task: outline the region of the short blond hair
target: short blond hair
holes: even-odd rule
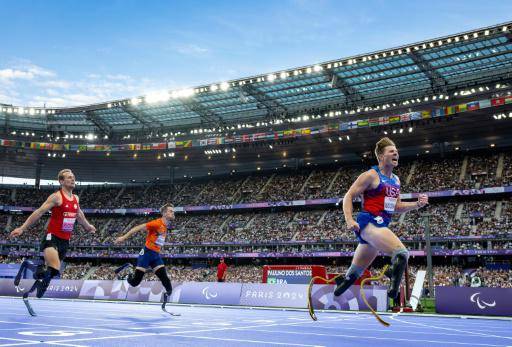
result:
[[[68,172],[72,173],[71,169],[61,169],[63,170],[59,171],[58,175],[58,179],[59,183],[60,181],[65,179],[64,174]]]
[[[163,214],[165,213],[168,208],[174,208],[174,205],[171,203],[167,203],[165,204],[161,207],[160,208],[160,213]]]
[[[378,159],[379,155],[383,154],[384,152],[385,147],[390,146],[396,146],[394,142],[389,138],[387,137],[383,137],[376,143],[375,150],[374,152],[377,159]]]

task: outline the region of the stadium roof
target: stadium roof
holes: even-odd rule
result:
[[[240,122],[282,119],[314,111],[333,110],[348,110],[402,102],[409,99],[452,94],[461,88],[499,81],[512,77],[512,22],[389,49],[307,66],[182,90],[162,92],[158,94],[85,106],[49,109],[0,105],[0,121],[4,122],[6,128],[28,129],[46,131],[95,131],[110,136],[119,133],[160,130],[170,131],[198,127],[220,128],[225,125]]]

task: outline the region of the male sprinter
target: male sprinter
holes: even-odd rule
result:
[[[28,297],[30,293],[37,289],[36,298],[41,298],[47,289],[52,278],[58,276],[60,271],[61,261],[65,258],[69,243],[74,227],[75,221],[82,225],[86,231],[96,233],[96,228],[88,222],[84,214],[79,206],[79,197],[71,192],[75,187],[75,177],[70,169],[63,169],[58,174],[58,180],[60,184],[60,190],[51,194],[45,202],[27,218],[23,225],[13,230],[10,235],[12,237],[17,237],[27,230],[35,223],[46,213],[51,210],[51,215],[46,234],[40,246],[41,252],[43,252],[45,267],[44,264],[36,265],[29,260],[25,260],[22,264],[14,282],[15,286],[19,285],[20,280],[25,268],[29,268],[34,274],[34,279],[36,280],[31,288],[23,294],[23,299],[25,304],[31,315],[36,316],[28,301]]]
[[[173,221],[175,220],[174,209],[174,205],[169,203],[161,207],[160,210],[162,217],[134,227],[124,235],[117,238],[114,242],[119,245],[135,233],[141,231],[146,230],[147,234],[144,248],[140,251],[135,272],[130,274],[127,279],[128,283],[134,287],[138,286],[142,280],[147,268],[151,267],[156,276],[160,279],[165,290],[162,309],[172,315],[180,315],[166,311],[165,306],[172,293],[172,287],[171,282],[167,274],[164,263],[160,255],[161,247],[164,245],[167,231],[174,228]],[[115,270],[117,274],[126,269],[132,266],[129,262]]]
[[[397,236],[388,228],[392,213],[404,213],[411,210],[421,208],[428,204],[428,195],[420,194],[417,202],[400,202],[400,180],[392,171],[398,164],[399,154],[394,142],[385,137],[377,142],[375,152],[378,164],[359,176],[345,195],[343,201],[343,210],[348,229],[353,231],[359,243],[349,268],[345,276],[336,279],[337,286],[334,292],[334,296],[339,296],[349,288],[361,275],[376,257],[379,251],[390,256],[392,265],[387,273],[391,280],[387,295],[397,301],[399,295],[399,289],[402,277],[408,261],[409,253]],[[353,208],[353,198],[363,195],[362,210],[358,215],[356,221],[352,218]]]

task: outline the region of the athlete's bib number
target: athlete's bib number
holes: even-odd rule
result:
[[[397,201],[397,198],[389,197],[385,197],[384,202],[384,210],[388,212],[394,212],[395,210],[396,205]]]
[[[75,222],[76,218],[63,218],[62,231],[69,232],[71,232],[73,229]]]
[[[155,241],[155,244],[159,246],[163,246],[165,241],[165,234],[161,234],[163,235],[159,235]]]

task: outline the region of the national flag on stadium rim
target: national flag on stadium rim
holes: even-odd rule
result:
[[[319,126],[318,128],[318,132],[319,134],[326,133],[329,131],[329,125],[322,125],[324,126]]]
[[[2,144],[2,146],[11,147],[16,145],[16,141],[10,140],[2,140],[1,146]]]
[[[236,143],[241,143],[242,141],[242,137],[240,135],[236,135],[234,138]]]
[[[217,137],[216,140],[216,144],[224,144],[225,142],[225,141],[224,137]]]
[[[275,134],[272,132],[268,133],[267,132],[265,139],[267,140],[271,140],[275,139]]]
[[[487,99],[483,100],[480,100],[478,101],[480,109],[485,108],[491,107],[491,100]]]
[[[60,151],[64,150],[64,146],[61,144],[52,144],[52,150]]]
[[[397,115],[389,117],[389,122],[390,124],[400,122],[400,116]]]
[[[276,132],[277,138],[283,138],[284,136],[284,131],[278,131]]]
[[[200,139],[199,142],[199,146],[207,146],[208,144],[208,139]]]
[[[436,110],[435,109],[433,110],[429,110],[421,111],[421,119],[428,119],[432,118],[435,113]]]
[[[234,138],[230,137],[226,137],[225,139],[224,137],[224,143],[227,144],[231,144],[235,142]]]
[[[183,145],[185,148],[189,148],[192,147],[192,140],[187,140],[185,141],[184,141]]]
[[[478,101],[475,101],[467,103],[467,110],[470,111],[478,110],[480,107],[479,108],[479,103]]]
[[[505,104],[507,104],[512,103],[512,95],[508,96],[506,96],[505,99]]]
[[[250,140],[250,135],[246,134],[242,135],[242,142],[250,142],[251,138]]]
[[[311,135],[315,135],[320,133],[319,127],[312,127],[311,130]]]
[[[458,113],[467,111],[467,104],[463,103],[465,104],[462,104],[456,105],[456,112]]]
[[[379,124],[379,119],[377,118],[371,118],[373,119],[369,119],[369,126],[371,127],[380,125]]]
[[[357,124],[359,122],[355,121],[351,121],[350,123],[349,121],[348,128],[349,129],[356,129],[358,127]]]
[[[176,144],[176,148],[182,148],[183,146],[183,141],[176,141],[175,144]]]
[[[339,129],[339,130],[344,131],[348,130],[349,128],[349,123],[347,122],[342,122],[341,124],[340,122]]]
[[[64,150],[69,151],[70,149],[70,145],[68,144],[64,144]],[[109,147],[111,147],[110,145]]]
[[[363,119],[365,120],[361,120],[357,121],[357,127],[359,128],[368,127],[369,125],[369,120],[367,119]]]
[[[152,143],[151,145],[151,149],[159,150],[166,149],[166,143],[162,142],[164,143]]]
[[[432,112],[432,117],[441,117],[445,115],[444,108],[436,108],[438,109],[433,109]]]
[[[311,129],[309,128],[304,128],[300,129],[301,131],[301,135],[310,135],[311,133]]]
[[[419,112],[411,112],[410,115],[410,119],[413,120],[418,120],[422,119],[422,114]],[[428,112],[427,110],[426,112]]]
[[[455,106],[449,106],[445,107],[445,114],[446,116],[450,115],[455,114],[456,111]]]
[[[505,104],[505,98],[503,97],[499,97],[501,98],[495,98],[491,99],[491,105],[494,106],[500,106]]]
[[[85,145],[78,145],[78,150],[82,151],[86,151],[87,150],[87,146]],[[131,146],[130,144],[129,146]]]
[[[142,150],[151,150],[151,144],[142,144]]]
[[[265,139],[266,137],[266,133],[255,133],[253,136],[254,140]]]
[[[400,118],[401,122],[405,122],[410,121],[410,115],[409,113],[405,113],[405,114],[400,115]]]
[[[385,125],[389,123],[389,117],[385,116],[381,116],[380,118],[379,116],[379,125]]]
[[[171,141],[169,142],[168,143],[168,148],[171,149],[176,148],[176,143],[175,141]]]

